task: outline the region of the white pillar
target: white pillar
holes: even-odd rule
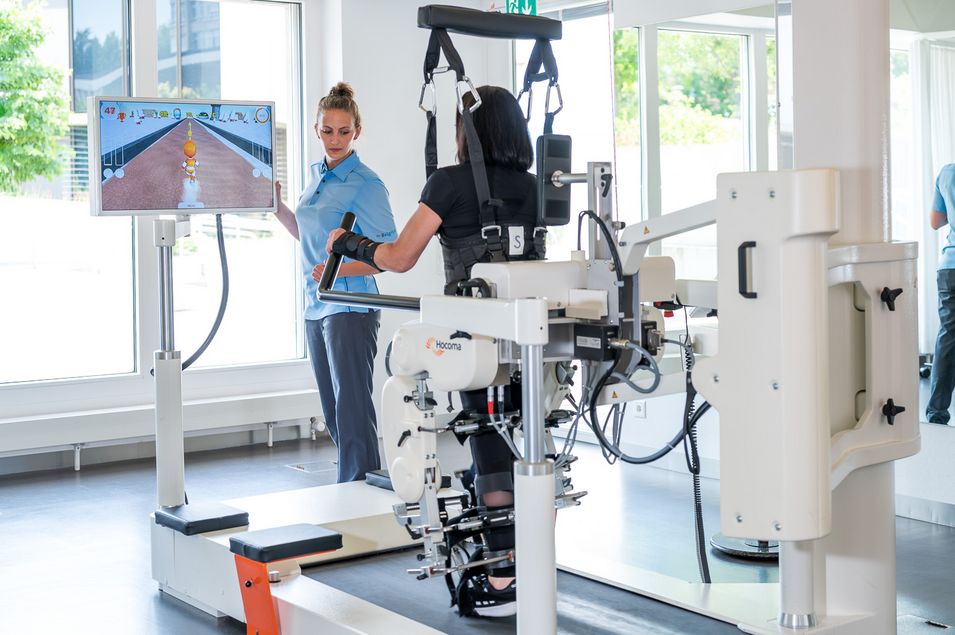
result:
[[[546,447],[543,405],[543,345],[523,345],[521,349],[524,458],[515,465],[515,549],[517,580],[517,635],[556,634],[556,554],[555,541],[554,470],[553,461],[546,458]]]
[[[793,130],[793,169],[834,168],[841,170],[842,230],[832,238],[831,245],[888,241],[890,234],[889,164],[890,116],[889,75],[889,13],[887,0],[779,0],[780,26],[785,27],[784,11],[791,7],[792,90],[780,85],[780,95],[795,95],[790,102],[781,104],[781,109],[791,108]],[[781,68],[781,83],[786,74]],[[786,39],[781,32],[781,46]],[[781,51],[781,60],[788,57]]]
[[[823,167],[839,169],[841,180],[841,230],[830,240],[831,245],[880,242],[891,239],[889,180],[890,176],[889,13],[888,0],[778,0],[780,63],[781,126],[792,125],[791,166],[784,161],[782,147],[780,166],[800,169]],[[815,610],[822,615],[873,614],[877,623],[874,633],[896,633],[894,463],[885,463],[854,471],[833,492],[833,534],[813,543],[815,554]],[[781,569],[783,601],[806,597],[803,582],[789,581]],[[854,338],[852,331],[862,325],[847,322],[833,324],[832,339]],[[833,376],[848,375],[855,367],[843,361],[832,366]],[[781,129],[781,142],[785,142],[785,131]],[[833,426],[845,423],[833,418]]]
[[[781,593],[779,623],[783,627],[793,629],[804,629],[817,625],[814,605],[813,544],[808,541],[779,541],[779,573]]]

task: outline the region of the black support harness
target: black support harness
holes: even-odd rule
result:
[[[449,32],[496,38],[534,39],[535,43],[525,72],[523,86],[518,98],[528,93],[526,120],[530,119],[533,83],[548,81],[545,109],[544,133],[551,134],[555,115],[562,109],[557,67],[550,41],[561,37],[562,25],[559,21],[536,16],[511,15],[438,5],[419,7],[417,26],[431,30],[423,68],[424,79],[418,105],[426,113],[425,165],[427,177],[431,177],[438,165],[434,74],[454,71],[457,104],[468,145],[468,157],[478,198],[480,233],[457,239],[442,238],[447,286],[446,293],[459,292],[459,284],[470,277],[470,269],[477,262],[499,262],[511,260],[544,259],[546,228],[539,222],[533,226],[507,223],[508,211],[501,200],[493,197],[489,185],[483,151],[473,120],[473,112],[481,106],[481,98],[465,71],[463,61],[452,43]],[[552,88],[557,90],[558,108],[549,111]],[[430,90],[432,97],[431,106],[424,106],[425,96]],[[447,63],[446,67],[438,67],[442,53]],[[473,104],[465,105],[466,94],[472,95]]]

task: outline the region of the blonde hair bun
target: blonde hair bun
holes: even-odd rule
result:
[[[354,99],[355,95],[355,91],[349,83],[342,81],[333,86],[329,92],[329,97],[338,97],[348,99]]]
[[[342,81],[333,86],[327,95],[320,100],[318,107],[317,120],[319,120],[324,112],[328,110],[341,110],[350,113],[354,120],[356,126],[361,126],[361,118],[357,103],[354,98],[355,92],[349,83]]]

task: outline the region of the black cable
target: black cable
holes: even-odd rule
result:
[[[229,281],[228,266],[225,248],[224,237],[221,214],[215,214],[216,221],[217,239],[222,275],[222,289],[219,308],[213,325],[204,341],[195,352],[183,363],[182,368],[184,370],[191,366],[205,351],[211,343],[217,333],[223,319],[228,300],[229,288]]]
[[[684,409],[684,433],[683,441],[686,463],[692,479],[696,546],[696,552],[701,578],[704,583],[711,583],[711,578],[708,563],[702,505],[702,494],[700,477],[701,465],[699,456],[697,432],[696,426],[692,423],[696,414],[694,402],[697,393],[692,383],[692,370],[695,362],[690,338],[688,322],[688,313],[685,305],[683,305],[685,324],[685,340],[683,344],[684,358],[686,369],[686,399]],[[677,296],[677,302],[682,304]]]
[[[584,215],[588,216],[594,220],[604,237],[608,245],[615,268],[616,277],[621,283],[623,280],[623,274],[621,262],[615,241],[614,241],[611,233],[604,220],[598,215],[590,210],[582,210],[578,216],[578,249],[579,249],[581,238],[581,222]]]
[[[665,456],[676,447],[684,438],[687,433],[687,426],[683,425],[676,435],[664,447],[649,455],[637,457],[626,454],[619,447],[608,440],[600,427],[598,418],[596,414],[597,401],[600,393],[613,371],[614,365],[611,365],[607,373],[605,373],[597,383],[589,404],[589,419],[585,418],[585,421],[597,437],[602,453],[609,453],[625,463],[642,465],[651,463]],[[710,408],[709,403],[705,402],[696,411],[690,420],[689,428],[694,428],[699,420]]]

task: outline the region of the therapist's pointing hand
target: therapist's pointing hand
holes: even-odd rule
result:
[[[326,246],[326,253],[332,253],[332,247],[335,241],[341,234],[345,233],[345,230],[341,228],[337,228],[332,230],[327,241]]]

